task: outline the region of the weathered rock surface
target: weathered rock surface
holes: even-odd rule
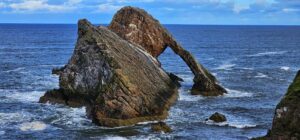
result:
[[[221,114],[217,112],[216,112],[208,118],[210,119],[208,120],[211,120],[218,123],[220,122],[224,122],[227,121],[227,120],[225,116],[226,115]]]
[[[300,72],[299,70],[293,82],[289,87],[287,92],[276,108],[275,113],[273,120],[272,128],[271,129],[265,137],[259,138],[258,139],[282,140],[300,140]]]
[[[172,130],[166,123],[162,122],[158,122],[158,123],[151,124],[151,129],[152,131],[161,132],[169,133],[173,131]]]
[[[40,98],[40,102],[45,103],[45,102],[62,103],[67,105],[76,107],[81,106],[88,106],[87,112],[94,122],[100,125],[112,127],[118,126],[131,125],[143,121],[161,120],[166,118],[168,114],[168,110],[170,106],[177,98],[177,88],[176,84],[164,70],[157,65],[157,60],[144,50],[136,45],[129,42],[121,38],[116,34],[105,27],[95,27],[85,19],[78,22],[78,37],[76,46],[73,54],[67,65],[62,69],[57,70],[59,77],[59,84],[60,88],[49,91],[42,97]]]
[[[192,94],[200,94],[208,96],[214,96],[221,95],[227,91],[218,84],[216,78],[210,73],[200,64],[196,60],[192,55],[192,54],[183,48],[159,22],[159,21],[155,19],[145,11],[141,9],[132,7],[125,7],[120,10],[115,15],[113,19],[108,28],[116,33],[121,37],[126,40],[134,44],[136,44],[148,51],[152,56],[156,58],[162,53],[163,53],[166,47],[170,47],[175,53],[181,57],[190,68],[194,75],[194,83],[192,90]]]

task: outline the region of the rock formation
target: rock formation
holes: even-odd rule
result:
[[[46,92],[44,96],[39,99],[41,103],[49,102],[65,104],[74,107],[86,106],[88,116],[97,124],[111,127],[129,125],[144,121],[161,120],[167,118],[169,106],[177,99],[177,90],[182,79],[171,73],[167,73],[161,68],[157,58],[167,47],[171,47],[173,51],[181,57],[188,65],[194,74],[194,85],[192,90],[192,94],[199,94],[211,96],[220,95],[226,92],[223,88],[216,83],[215,77],[208,72],[204,67],[197,63],[194,57],[187,51],[182,48],[159,22],[143,10],[136,8],[126,7],[118,11],[108,28],[101,26],[98,27],[94,26],[86,20],[80,20],[78,23],[78,37],[75,49],[71,58],[67,64],[62,68],[55,68],[52,73],[59,75],[59,89],[54,89]],[[158,126],[163,127],[160,123]]]
[[[218,123],[221,122],[225,122],[227,120],[225,116],[226,115],[221,114],[217,112],[216,112],[208,118],[210,119],[208,120],[211,120]]]
[[[300,87],[300,72],[299,70],[293,82],[289,87],[287,92],[276,108],[275,113],[273,120],[272,128],[271,129],[265,137],[259,138],[258,139],[282,140],[295,140],[300,139]]]
[[[177,90],[176,81],[173,81],[170,77],[157,63],[156,59],[154,58],[143,49],[121,38],[116,34],[105,27],[95,27],[85,19],[78,22],[78,37],[76,46],[72,56],[68,63],[64,68],[55,70],[59,75],[59,84],[60,88],[49,91],[42,97],[40,98],[40,102],[62,103],[67,105],[76,107],[81,106],[87,106],[87,112],[94,122],[100,125],[112,127],[118,126],[131,125],[143,121],[161,120],[167,117],[169,107],[177,98]]]
[[[143,48],[149,52],[152,56],[156,58],[162,53],[163,53],[166,47],[170,47],[175,53],[181,57],[190,68],[194,75],[194,84],[192,90],[192,94],[200,94],[208,96],[214,96],[221,95],[227,91],[218,84],[216,78],[210,73],[200,64],[196,60],[191,54],[191,53],[184,49],[159,22],[146,12],[142,9],[131,7],[124,7],[116,13],[108,28],[113,31],[121,37],[126,40],[132,43],[137,45],[141,48]]]
[[[157,132],[163,132],[168,133],[172,132],[172,130],[166,123],[162,122],[158,122],[158,123],[151,124],[151,130]]]

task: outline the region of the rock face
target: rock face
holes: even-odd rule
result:
[[[295,140],[300,139],[300,87],[300,72],[299,70],[293,82],[289,87],[287,92],[276,108],[272,126],[271,130],[269,132],[266,137],[265,137],[261,139],[282,140]]]
[[[177,88],[176,84],[164,70],[157,65],[157,60],[144,50],[136,45],[129,42],[121,38],[116,34],[105,27],[95,27],[85,19],[78,22],[78,37],[76,46],[73,54],[67,65],[62,69],[57,70],[59,77],[59,84],[60,88],[49,91],[39,100],[43,103],[47,102],[62,103],[67,105],[76,107],[81,106],[88,106],[87,112],[94,122],[100,125],[112,127],[118,126],[131,125],[143,121],[161,120],[166,118],[168,114],[167,112],[170,106],[177,98]]]
[[[124,39],[132,43],[137,45],[141,48],[143,48],[149,52],[152,56],[156,58],[162,53],[163,53],[166,47],[170,47],[173,51],[183,59],[190,68],[194,75],[194,83],[192,90],[192,94],[200,94],[208,96],[214,96],[221,95],[227,91],[218,84],[216,78],[210,73],[200,64],[196,60],[191,54],[191,53],[185,50],[158,21],[142,9],[131,7],[125,7],[120,10],[115,15],[113,19],[108,28],[117,34]]]
[[[225,116],[226,115],[221,114],[217,112],[216,112],[208,118],[210,119],[208,120],[211,120],[218,123],[221,122],[225,122],[227,120]]]

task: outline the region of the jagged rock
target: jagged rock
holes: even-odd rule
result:
[[[87,112],[94,122],[100,125],[112,127],[118,126],[131,125],[139,122],[146,121],[161,120],[166,118],[168,114],[168,110],[170,106],[177,98],[177,89],[176,82],[172,81],[168,74],[164,70],[158,66],[155,58],[154,58],[144,50],[133,44],[121,38],[116,34],[105,27],[95,27],[85,19],[78,22],[78,37],[76,46],[72,56],[67,65],[59,73],[59,84],[60,88],[49,91],[42,97],[40,98],[40,102],[45,103],[45,102],[60,103],[76,107],[81,106],[88,106]]]
[[[158,123],[151,124],[151,129],[152,131],[161,132],[169,133],[173,131],[172,130],[166,123],[162,122],[158,122]]]
[[[258,139],[279,140],[295,140],[300,139],[300,87],[300,72],[299,70],[293,82],[289,87],[287,92],[276,108],[272,126],[271,130],[268,132],[267,136],[260,138],[256,138]]]
[[[208,118],[210,119],[208,120],[211,120],[218,123],[220,122],[224,122],[227,121],[227,120],[225,116],[226,115],[221,114],[217,112],[216,112]]]
[[[210,73],[200,64],[196,60],[192,55],[192,54],[183,48],[159,22],[159,21],[155,19],[145,11],[141,9],[132,7],[124,7],[115,14],[112,21],[108,27],[108,28],[116,33],[121,37],[126,40],[134,44],[136,44],[148,51],[152,56],[156,58],[162,53],[163,53],[166,47],[170,47],[175,53],[181,57],[190,68],[194,75],[194,83],[192,90],[193,95],[200,94],[208,96],[216,96],[221,95],[227,91],[218,84],[216,78]]]
[[[171,80],[175,82],[178,87],[181,87],[180,81],[181,82],[185,81],[184,80],[176,75],[172,73],[168,73],[169,77],[170,75]]]
[[[53,68],[52,70],[52,74],[57,75],[58,75],[62,72],[65,67],[56,67],[58,68]]]

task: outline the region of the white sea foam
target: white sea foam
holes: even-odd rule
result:
[[[6,90],[8,91],[4,91],[5,96],[8,98],[16,100],[23,102],[37,102],[39,99],[44,93],[45,92],[39,91],[35,91],[25,92],[21,92],[14,90]]]
[[[212,125],[223,126],[227,126],[241,129],[246,128],[252,128],[258,126],[254,124],[248,124],[244,122],[232,122],[228,121],[217,123],[211,120],[204,121],[205,124]]]
[[[245,67],[240,69],[247,70],[255,70],[253,68],[249,68]]]
[[[16,112],[12,113],[0,113],[0,125],[3,126],[6,124],[11,123],[17,123],[25,121],[30,121],[31,117],[32,119],[32,114],[31,114],[27,112]]]
[[[17,72],[21,71],[25,69],[25,67],[18,67],[20,68],[10,69],[12,70],[2,71],[6,73],[13,72]]]
[[[143,125],[148,124],[157,123],[159,121],[147,121],[143,122],[136,123],[139,124]]]
[[[191,84],[193,84],[193,80],[194,76],[193,75],[183,74],[178,74],[177,76],[183,79],[184,81],[184,83]]]
[[[59,114],[61,116],[51,122],[53,124],[60,125],[64,124],[63,125],[71,127],[75,127],[79,129],[83,127],[88,127],[93,128],[94,126],[91,121],[91,120],[87,118],[86,113],[86,108],[84,107],[78,108],[74,108],[62,106],[55,106],[55,112],[56,110]],[[49,105],[52,106],[54,105]]]
[[[104,138],[102,139],[104,140],[129,140],[127,138],[118,136],[108,136]]]
[[[197,101],[203,99],[203,98],[204,97],[200,96],[191,95],[191,93],[187,91],[184,91],[183,88],[180,88],[179,91],[179,99],[177,100],[184,101]]]
[[[212,73],[212,75],[217,76],[217,73]]]
[[[227,121],[223,122],[217,123],[211,120],[207,120],[203,122],[206,124],[211,125],[224,126],[228,126],[228,122]]]
[[[268,76],[262,73],[259,73],[255,76],[253,77],[257,78],[268,78]]]
[[[229,122],[229,126],[242,129],[243,128],[252,128],[257,126],[258,125],[250,124],[233,124],[235,123],[231,124]]]
[[[290,70],[290,67],[284,66],[280,68],[281,70],[288,71]]]
[[[265,56],[274,55],[278,55],[286,53],[288,51],[272,51],[270,52],[264,52],[251,55],[247,55],[247,56],[252,57]]]
[[[249,97],[253,96],[253,93],[249,92],[239,91],[240,90],[227,89],[227,88],[225,89],[229,92],[226,94],[224,94],[224,98],[225,97],[229,97],[233,98],[240,97]],[[223,96],[219,96],[222,97],[223,97]]]
[[[235,66],[237,65],[235,64],[233,64],[232,61],[236,59],[230,59],[232,60],[227,60],[223,61],[223,63],[216,68],[214,69],[221,70],[230,70]]]
[[[40,121],[36,121],[32,122],[26,122],[21,124],[19,128],[21,131],[41,131],[46,129],[47,125],[44,123]]]
[[[227,63],[223,63],[225,64],[222,64],[215,69],[222,70],[230,70],[235,66],[237,65],[235,64]]]

